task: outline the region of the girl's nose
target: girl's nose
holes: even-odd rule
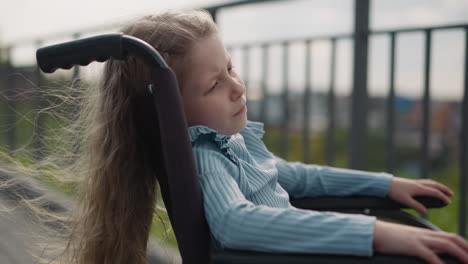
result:
[[[232,90],[231,97],[233,101],[237,100],[237,99],[243,95],[244,95],[245,91],[245,87],[242,81],[234,79],[231,81],[233,82],[231,88]]]

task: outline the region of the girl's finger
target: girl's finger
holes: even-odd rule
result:
[[[414,199],[411,196],[407,203],[408,206],[425,215],[427,210],[426,207],[419,202]]]
[[[460,236],[456,234],[445,232],[437,232],[437,235],[443,239],[448,239],[454,242],[468,254],[468,241],[467,241]]]
[[[431,239],[428,241],[428,245],[431,249],[441,251],[449,254],[457,258],[463,262],[461,263],[468,263],[468,252],[459,247],[457,244],[453,242],[449,239]]]
[[[451,196],[455,194],[454,193],[451,189],[444,185],[435,181],[427,179],[418,180],[420,181],[423,185],[432,187],[437,189],[441,191],[447,195]]]
[[[450,204],[451,202],[450,200],[445,194],[438,190],[430,187],[424,187],[416,194],[421,195],[426,195],[438,198],[445,202],[446,204]]]
[[[419,257],[426,261],[427,263],[434,264],[444,264],[442,261],[434,252],[427,248],[423,247],[420,252]]]

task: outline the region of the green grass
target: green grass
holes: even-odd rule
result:
[[[170,223],[167,213],[160,210],[157,210],[157,211],[153,219],[153,223],[151,228],[150,233],[152,237],[157,239],[162,242],[167,244],[176,249],[178,249],[178,247],[174,232]]]
[[[443,230],[450,232],[458,232],[461,223],[458,222],[459,216],[460,200],[459,177],[457,177],[459,174],[459,169],[456,163],[452,162],[447,168],[442,171],[438,172],[430,172],[430,178],[442,183],[446,185],[454,191],[455,195],[451,199],[452,203],[444,208],[438,209],[430,210],[428,214],[428,220],[435,224]],[[466,228],[468,229],[468,223],[465,223]]]
[[[429,178],[444,184],[453,190],[456,194],[451,198],[452,204],[439,209],[430,209],[427,215],[428,220],[445,231],[450,232],[458,232],[459,228],[459,208],[460,204],[459,199],[459,173],[458,160],[450,160],[447,166],[440,168],[430,170],[429,174]],[[383,132],[370,131],[368,140],[369,152],[368,164],[369,170],[377,172],[385,171],[385,136]],[[419,150],[406,146],[396,146],[396,169],[395,176],[416,179],[418,175],[403,166],[404,162],[411,161],[416,162],[419,157]],[[326,164],[325,156],[326,150],[326,132],[310,133],[311,140],[309,147],[312,159],[311,163],[322,165]],[[336,131],[334,136],[335,140],[335,161],[333,166],[346,168],[348,164],[347,152],[348,148],[348,141],[347,132],[341,129]],[[303,137],[301,131],[289,131],[288,146],[288,161],[301,161],[304,146],[302,143]],[[268,127],[264,139],[267,146],[275,155],[279,155],[280,129],[275,127]],[[407,212],[418,214],[413,210],[407,210]]]

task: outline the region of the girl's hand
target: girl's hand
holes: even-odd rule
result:
[[[458,259],[463,263],[468,264],[468,242],[458,235],[440,231],[436,231],[386,222],[377,220],[375,225],[373,246],[376,251],[385,254],[394,255],[415,256],[425,260],[431,264],[443,264],[442,260],[437,256],[435,252],[440,253],[446,253],[451,255]]]
[[[451,202],[448,196],[452,196],[454,192],[444,185],[434,181],[426,179],[416,180],[394,177],[390,187],[389,194],[388,194],[390,198],[396,201],[406,205],[414,209],[423,214],[425,214],[427,209],[420,203],[412,197],[419,196],[430,196],[438,198],[445,202],[447,205]]]

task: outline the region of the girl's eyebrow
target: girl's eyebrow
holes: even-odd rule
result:
[[[212,73],[208,79],[207,77],[207,81],[210,81],[214,79],[222,72],[223,68],[218,68],[218,67],[212,71]],[[228,65],[232,64],[231,60],[231,56],[229,54],[227,57],[227,65]]]
[[[221,73],[222,69],[218,68],[217,69],[210,72],[209,78],[206,79],[209,81],[216,78],[216,77]]]

